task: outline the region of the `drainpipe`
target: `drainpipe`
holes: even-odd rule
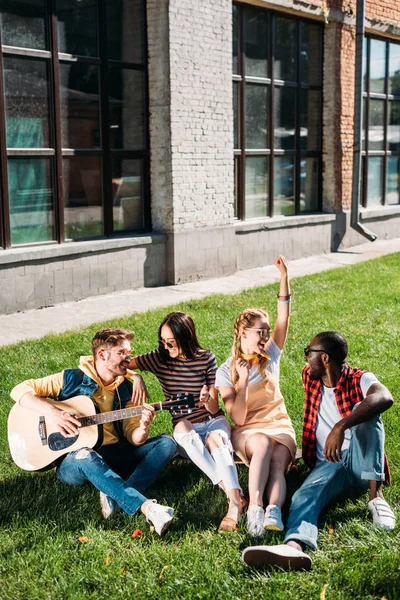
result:
[[[365,0],[357,0],[356,29],[356,46],[355,69],[355,104],[354,127],[354,150],[353,173],[350,226],[370,241],[375,241],[378,237],[359,222],[360,216],[359,212],[360,200],[361,159],[361,143],[362,121],[362,103],[363,81],[363,54],[364,32]]]

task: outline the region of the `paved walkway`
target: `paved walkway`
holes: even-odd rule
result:
[[[73,302],[66,303],[51,307],[6,315],[0,315],[0,347],[27,339],[35,339],[51,333],[60,333],[110,319],[122,317],[130,314],[143,312],[159,307],[168,306],[184,301],[203,298],[214,293],[232,294],[250,288],[277,282],[280,276],[274,265],[242,271],[228,277],[170,286],[123,291]],[[289,268],[291,279],[324,271],[330,269],[350,265],[400,251],[400,238],[389,240],[378,240],[372,243],[368,242],[341,251],[290,261]]]

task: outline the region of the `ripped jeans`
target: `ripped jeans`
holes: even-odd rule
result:
[[[230,440],[231,427],[225,416],[220,416],[198,423],[192,423],[194,430],[187,433],[178,433],[174,432],[174,437],[177,443],[179,452],[182,456],[190,458],[195,465],[204,473],[207,475],[214,485],[222,481],[226,493],[233,489],[241,489],[239,484],[237,470],[233,458],[233,452]],[[205,446],[207,438],[212,433],[218,433],[222,440],[222,447],[216,448],[211,454]]]
[[[135,446],[126,441],[103,446],[98,451],[88,448],[83,448],[70,453],[64,459],[58,468],[56,473],[59,480],[70,485],[83,485],[89,481],[100,491],[113,499],[123,511],[130,515],[134,514],[147,499],[143,494],[145,490],[172,459],[176,451],[176,444],[172,437],[167,435],[162,435],[150,439],[140,446]]]

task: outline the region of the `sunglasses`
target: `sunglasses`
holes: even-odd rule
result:
[[[258,333],[261,338],[265,339],[269,339],[271,333],[270,329],[260,328],[246,328],[246,330],[255,331]]]
[[[171,341],[160,339],[158,340],[159,344],[163,345],[165,348],[165,346],[170,349],[177,348],[177,344],[175,340],[171,339],[169,340]]]
[[[304,347],[304,356],[307,357],[312,352],[316,352],[329,354],[325,351],[327,350],[317,349],[315,349],[310,347],[306,347],[305,349]]]

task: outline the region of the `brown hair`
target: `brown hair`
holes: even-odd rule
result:
[[[159,342],[159,351],[161,360],[165,363],[170,359],[169,352],[165,349],[164,345],[161,341],[161,331],[163,326],[166,325],[170,328],[177,343],[186,359],[193,359],[199,354],[203,353],[204,349],[201,347],[197,337],[194,321],[188,314],[177,311],[168,314],[163,320],[158,330]]]
[[[134,338],[134,333],[124,329],[116,328],[106,328],[108,329],[103,329],[97,332],[92,340],[92,351],[94,358],[99,349],[111,348],[115,346],[120,342],[124,340],[131,342]]]
[[[243,329],[250,328],[254,325],[255,321],[260,318],[269,320],[268,313],[262,309],[256,308],[252,308],[242,311],[236,319],[234,326],[232,352],[232,359],[230,367],[230,374],[231,380],[236,390],[239,377],[236,368],[236,360],[243,357],[240,342],[240,336]],[[260,374],[263,378],[263,384],[265,385],[269,379],[269,375],[266,371],[266,367],[270,358],[260,355],[257,365]]]

